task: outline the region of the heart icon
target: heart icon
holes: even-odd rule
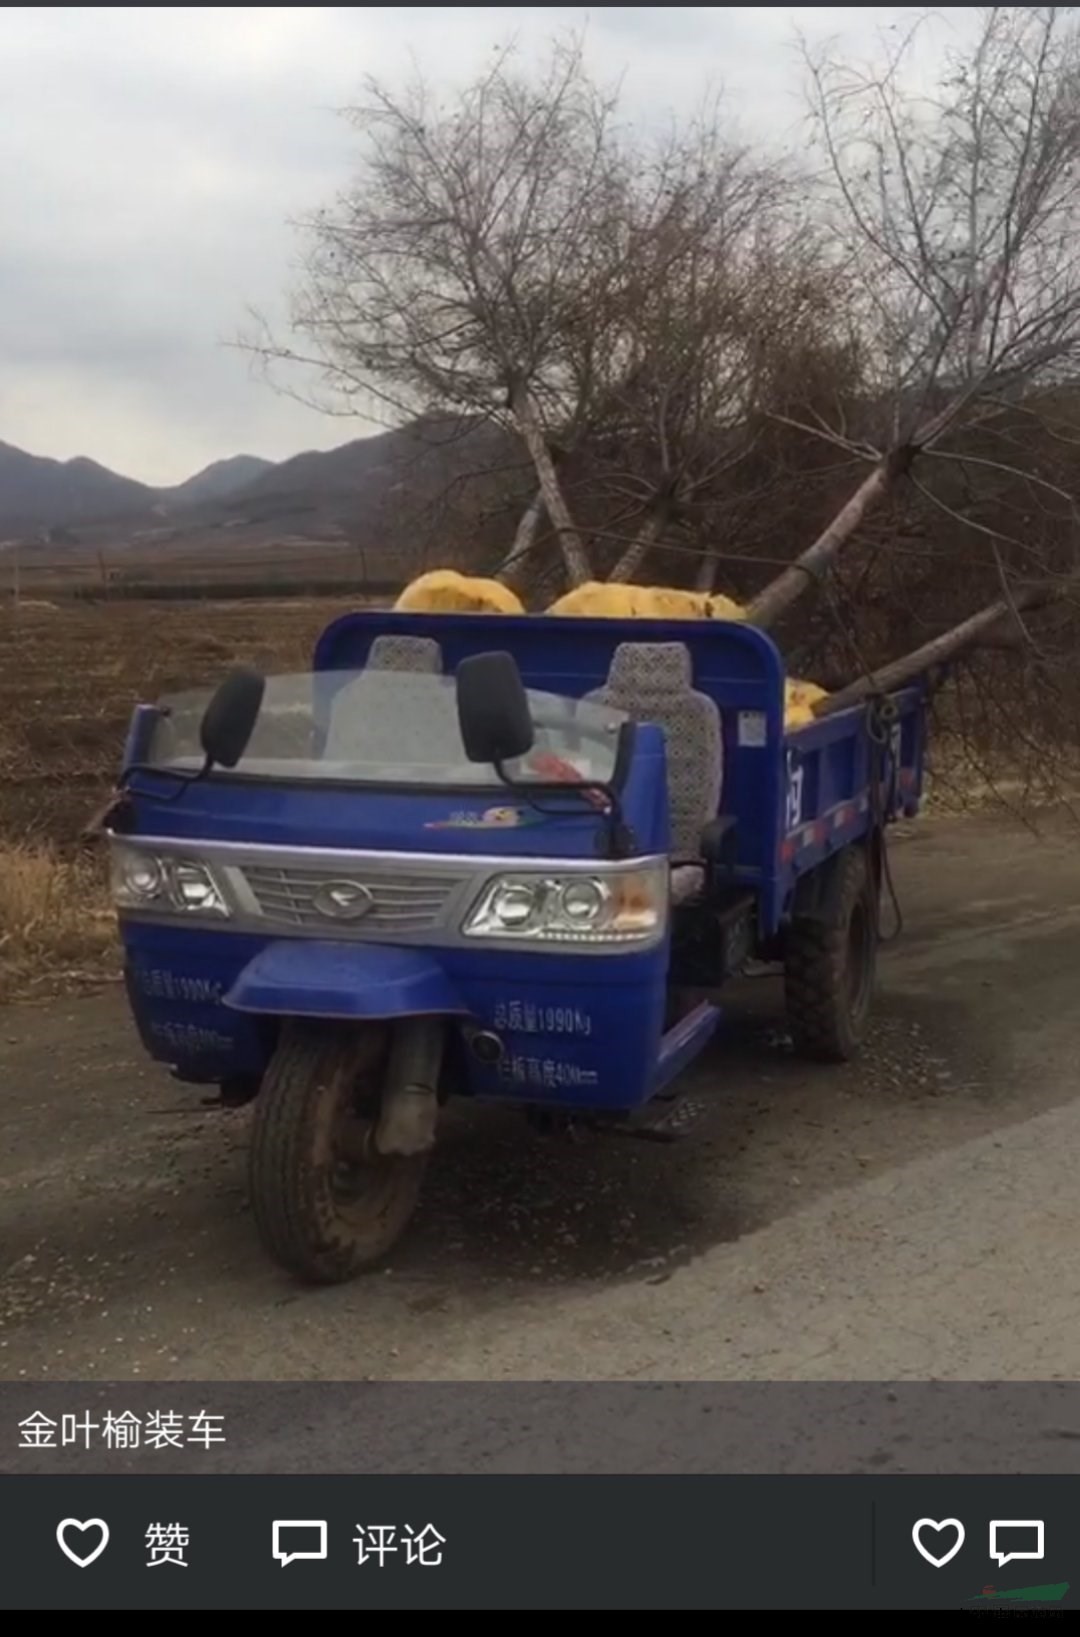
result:
[[[912,1531],[913,1542],[920,1555],[935,1568],[941,1568],[957,1555],[964,1543],[965,1537],[965,1528],[960,1520],[953,1518],[937,1521],[924,1517],[916,1522]],[[955,1531],[956,1539],[948,1549],[937,1556],[922,1540],[923,1531],[938,1537],[947,1531]]]
[[[107,1524],[99,1518],[82,1521],[67,1517],[57,1526],[56,1535],[59,1546],[70,1561],[80,1568],[89,1566],[103,1553],[109,1541],[110,1533]],[[99,1542],[83,1553],[70,1543],[66,1537],[70,1531],[84,1537],[89,1531],[99,1531],[100,1537]]]

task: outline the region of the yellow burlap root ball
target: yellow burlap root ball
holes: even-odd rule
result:
[[[745,608],[728,597],[661,587],[645,587],[620,583],[609,584],[589,582],[566,594],[549,608],[548,613],[563,616],[625,618],[746,620]],[[825,691],[812,682],[788,679],[785,685],[785,727],[790,731],[807,725],[815,719],[812,708],[815,702],[826,697]]]
[[[629,584],[588,582],[558,599],[546,612],[559,616],[672,619],[700,619],[707,618],[736,620],[745,618],[743,609],[729,598],[672,588],[646,587]]]
[[[828,697],[826,690],[811,682],[789,678],[785,681],[785,728],[789,731],[805,726],[814,721],[813,704]]]
[[[743,607],[731,599],[721,594],[713,594],[708,597],[709,618],[730,621],[744,621],[747,613]]]
[[[546,611],[550,614],[570,617],[745,620],[745,609],[728,597],[670,588],[589,582],[562,596]],[[394,607],[398,611],[440,613],[525,614],[525,609],[514,593],[496,580],[466,576],[454,570],[434,570],[419,577],[403,590]],[[788,678],[785,685],[785,727],[789,732],[813,722],[813,704],[827,696],[826,691],[811,682]]]
[[[517,596],[505,586],[494,580],[467,576],[451,570],[435,570],[422,575],[405,588],[395,604],[395,611],[443,613],[522,614],[526,611]]]

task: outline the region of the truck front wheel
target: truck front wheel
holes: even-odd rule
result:
[[[787,1018],[795,1049],[800,1055],[821,1061],[842,1062],[854,1058],[862,1046],[869,1022],[875,978],[878,931],[875,878],[865,848],[851,846],[835,859],[835,873],[817,916],[794,917],[787,934],[785,958],[785,987]]]
[[[286,1023],[255,1102],[249,1165],[249,1192],[254,1219],[265,1249],[283,1268],[308,1283],[338,1284],[381,1262],[397,1242],[415,1209],[428,1155],[380,1155],[373,1140],[390,1037],[385,1026]]]

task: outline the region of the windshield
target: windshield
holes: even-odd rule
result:
[[[458,724],[455,681],[452,677],[370,670],[291,674],[270,677],[254,733],[234,773],[251,778],[426,787],[500,787],[493,768],[467,761]],[[606,705],[530,690],[528,696],[535,729],[535,746],[527,756],[506,766],[514,782],[613,781],[621,726],[629,718]],[[195,770],[203,765],[199,734],[202,715],[215,690],[206,688],[161,699],[145,762],[164,769]]]

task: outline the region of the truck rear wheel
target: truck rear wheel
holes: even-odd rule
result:
[[[249,1188],[253,1215],[265,1249],[286,1270],[309,1284],[341,1283],[382,1261],[397,1242],[415,1208],[426,1164],[426,1154],[405,1157],[380,1155],[372,1144],[390,1035],[384,1026],[287,1023],[255,1101],[249,1164]]]
[[[875,978],[878,937],[874,876],[865,848],[851,846],[835,861],[836,874],[824,916],[795,918],[788,932],[785,957],[785,988],[787,1017],[795,1048],[800,1055],[821,1061],[844,1062],[859,1054],[869,1023]]]

